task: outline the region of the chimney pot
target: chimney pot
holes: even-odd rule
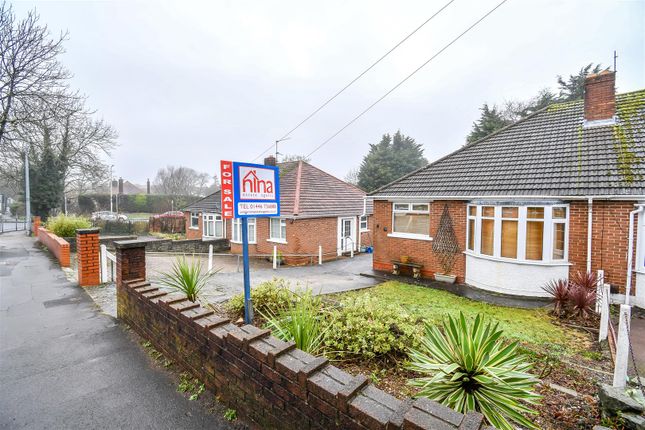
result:
[[[588,75],[585,80],[584,97],[584,119],[589,122],[594,121],[613,120],[616,111],[615,100],[615,72],[606,70],[596,74]]]
[[[277,162],[276,158],[274,156],[270,155],[264,159],[264,165],[271,166],[276,166],[276,162]]]

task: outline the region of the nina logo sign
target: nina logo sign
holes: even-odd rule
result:
[[[240,193],[239,198],[242,199],[267,200],[275,200],[275,174],[273,169],[251,167],[241,165],[243,166],[238,166],[239,170],[240,183]]]

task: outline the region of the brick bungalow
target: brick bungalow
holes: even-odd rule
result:
[[[448,209],[460,250],[452,271],[458,280],[479,288],[512,295],[545,296],[542,285],[553,279],[570,277],[575,272],[602,269],[614,292],[624,293],[627,278],[630,219],[630,212],[635,211],[634,231],[632,292],[638,305],[645,306],[645,214],[641,205],[645,203],[645,90],[615,95],[615,72],[605,71],[586,78],[584,100],[551,105],[481,140],[467,145],[448,155],[373,192],[369,197],[374,203],[374,270],[390,271],[401,256],[409,256],[411,261],[422,265],[421,276],[430,277],[441,271],[432,246],[444,208]]]
[[[321,245],[324,260],[333,259],[352,250],[357,253],[364,246],[371,246],[371,221],[372,207],[371,202],[367,202],[363,191],[303,161],[279,163],[280,173],[280,194],[281,217],[249,219],[250,255],[272,254],[275,245],[287,264],[304,264],[316,259]],[[221,195],[218,191],[184,208],[186,220],[186,235],[189,239],[200,238],[207,240],[226,238],[230,240],[232,253],[241,253],[241,223],[237,219],[226,221],[221,218]],[[275,158],[268,157],[264,164],[275,164]]]

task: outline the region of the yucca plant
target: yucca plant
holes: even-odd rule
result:
[[[546,284],[542,289],[551,296],[554,307],[554,312],[559,318],[565,313],[569,299],[570,291],[570,284],[568,280],[564,279],[556,279],[558,280],[553,280]]]
[[[596,300],[596,290],[586,288],[585,286],[573,284],[570,290],[568,299],[571,313],[573,316],[585,319],[589,318],[593,314]]]
[[[531,366],[517,350],[517,341],[505,346],[501,338],[503,332],[491,323],[485,324],[482,315],[478,315],[472,323],[468,323],[461,312],[459,318],[450,317],[443,324],[443,334],[438,327],[426,324],[426,332],[419,348],[409,350],[410,362],[407,367],[411,370],[430,376],[411,379],[408,383],[421,389],[417,396],[428,397],[462,413],[473,411],[481,412],[490,424],[501,430],[514,430],[512,422],[530,429],[538,429],[536,425],[522,414],[537,414],[527,405],[537,405],[541,397],[532,390],[539,380],[528,372]]]
[[[176,259],[173,264],[172,269],[168,272],[163,272],[160,281],[162,284],[174,290],[184,293],[190,301],[195,302],[201,291],[208,281],[217,271],[212,271],[204,270],[201,260],[193,258],[190,262],[183,256]]]
[[[576,286],[582,287],[586,290],[595,292],[597,287],[598,282],[598,278],[596,272],[588,271],[577,271],[571,278],[571,283]]]
[[[311,290],[308,290],[298,294],[294,293],[296,299],[288,305],[285,309],[274,311],[268,309],[264,312],[259,312],[262,317],[267,321],[266,327],[271,329],[274,335],[282,340],[295,342],[297,348],[315,355],[321,352],[325,333],[327,327],[323,313],[321,298],[313,296]]]

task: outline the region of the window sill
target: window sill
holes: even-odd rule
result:
[[[191,227],[193,226],[189,227],[190,230],[199,230],[199,227]]]
[[[491,256],[487,255],[476,254],[470,251],[464,251],[463,253],[468,256],[480,259],[500,262],[521,265],[548,266],[571,266],[572,263],[565,261],[543,261],[523,260],[519,260],[500,257]]]
[[[205,241],[212,241],[224,239],[224,237],[208,236],[202,236],[202,240]]]
[[[238,241],[230,240],[230,243],[236,244],[240,244],[241,246],[242,242],[240,241]],[[258,243],[255,241],[249,241],[248,244],[250,245],[254,245]]]
[[[386,236],[394,238],[409,239],[417,240],[430,241],[434,240],[433,239],[433,238],[427,235],[410,234],[402,233],[390,233]]]
[[[287,244],[287,241],[282,239],[275,239],[269,238],[271,239],[266,239],[267,242],[275,243],[280,244]]]
[[[360,233],[365,233],[371,231],[368,229],[362,229],[361,228]]]

